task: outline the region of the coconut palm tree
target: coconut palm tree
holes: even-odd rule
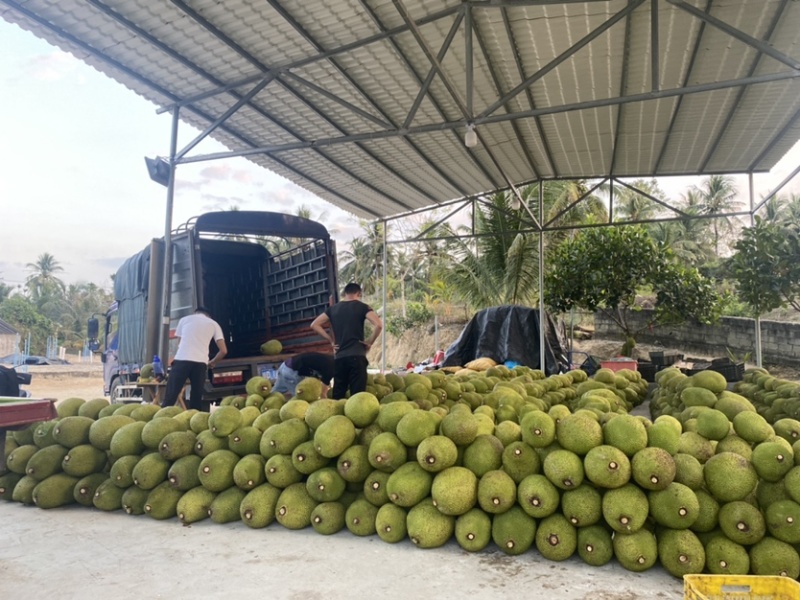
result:
[[[639,179],[630,184],[633,189],[620,185],[614,187],[614,195],[615,221],[644,221],[658,217],[663,212],[664,208],[643,194],[635,190],[640,190],[659,200],[666,200],[666,195],[660,188],[656,179],[647,180]]]
[[[54,297],[62,295],[65,288],[64,283],[56,275],[56,273],[63,272],[63,268],[53,255],[46,252],[38,256],[36,262],[26,264],[26,268],[30,270],[31,274],[26,278],[26,286],[34,302],[41,308],[41,305]]]
[[[360,283],[365,295],[373,295],[380,287],[383,266],[383,232],[386,225],[381,222],[369,222],[361,220],[360,225],[364,234],[352,238],[349,248],[340,253],[339,281],[341,285],[351,282]],[[393,252],[390,245],[387,249],[387,261],[391,263]]]
[[[719,175],[712,175],[703,180],[698,190],[701,197],[700,214],[715,215],[735,212],[741,208],[741,202],[737,200],[737,191],[734,180],[731,176]],[[713,243],[715,254],[719,256],[721,234],[732,232],[734,227],[734,218],[727,216],[723,216],[712,219]]]

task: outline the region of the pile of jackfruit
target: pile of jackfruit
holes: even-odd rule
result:
[[[322,535],[345,531],[394,543],[406,540],[421,548],[439,547],[453,540],[466,551],[478,552],[492,544],[505,553],[562,561],[576,554],[586,563],[599,566],[614,560],[631,571],[643,571],[659,563],[671,574],[709,573],[800,576],[800,469],[794,462],[800,423],[787,418],[770,425],[747,399],[727,390],[727,382],[707,373],[687,377],[675,369],[661,371],[651,397],[654,420],[628,413],[648,395],[648,385],[636,371],[600,369],[591,379],[581,370],[546,377],[540,370],[487,364],[487,368],[403,375],[370,375],[367,391],[342,399],[319,398],[324,386],[312,377],[302,381],[291,399],[272,391],[269,379],[251,378],[245,395],[228,397],[212,413],[136,404],[109,404],[104,400],[67,399],[56,406],[60,418],[13,433],[6,445],[8,472],[0,475],[0,497],[46,509],[73,503],[190,524],[207,518],[219,524],[240,521],[255,529],[276,523],[290,529],[313,528]]]

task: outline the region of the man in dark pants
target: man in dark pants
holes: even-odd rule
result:
[[[361,301],[362,289],[358,283],[350,283],[344,289],[344,298],[317,317],[311,325],[313,330],[332,344],[335,354],[334,385],[332,395],[335,400],[345,398],[348,388],[351,395],[365,390],[367,382],[367,362],[366,354],[382,331],[383,325],[380,318],[371,307]],[[373,331],[368,340],[364,341],[364,325],[367,320],[373,325]],[[326,326],[330,327],[331,334],[326,330]]]
[[[307,352],[295,355],[285,360],[278,369],[276,381],[271,391],[283,393],[287,398],[294,395],[296,387],[303,377],[313,377],[319,379],[323,385],[321,396],[325,398],[335,371],[335,363],[333,355],[314,352]]]
[[[212,319],[207,309],[199,306],[193,314],[180,319],[176,329],[176,336],[178,340],[178,348],[173,359],[162,406],[170,406],[174,405],[185,382],[189,379],[191,386],[189,409],[202,410],[202,397],[208,368],[212,368],[228,353],[221,327]],[[209,343],[213,339],[218,349],[217,354],[209,361]]]

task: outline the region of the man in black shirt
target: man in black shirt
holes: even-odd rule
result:
[[[312,329],[332,344],[335,354],[335,362],[333,399],[345,399],[348,388],[351,395],[366,390],[368,361],[365,355],[382,331],[383,325],[380,318],[371,307],[361,301],[362,289],[358,283],[350,283],[344,289],[344,298],[315,319],[311,325]],[[369,321],[373,326],[373,331],[368,340],[364,340],[364,321]],[[325,329],[330,326],[330,332]]]
[[[315,377],[323,383],[322,398],[326,396],[332,378],[334,374],[334,355],[314,352],[308,352],[295,355],[287,359],[279,367],[275,384],[272,391],[281,392],[288,398],[295,394],[295,388],[303,377]]]

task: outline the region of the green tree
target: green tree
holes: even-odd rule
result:
[[[361,220],[360,225],[362,229],[362,234],[353,238],[350,243],[350,248],[340,252],[339,282],[342,287],[348,282],[355,282],[360,284],[366,296],[374,294],[381,288],[383,257],[383,232],[386,225],[381,222],[369,222]],[[391,263],[393,252],[392,247],[387,248],[387,261]]]
[[[655,218],[664,210],[660,205],[636,190],[640,190],[659,200],[666,201],[666,195],[660,188],[655,179],[648,180],[638,179],[630,184],[634,189],[620,185],[614,187],[614,197],[615,221],[643,221]]]
[[[51,302],[62,294],[64,290],[64,283],[55,274],[63,272],[63,268],[53,255],[46,252],[38,256],[36,262],[27,264],[26,267],[31,273],[26,280],[26,287],[31,297],[40,308],[45,304]]]
[[[649,288],[656,296],[654,317],[645,327],[655,324],[675,323],[692,318],[704,323],[712,322],[719,317],[721,300],[709,281],[700,275],[695,268],[678,265],[670,252],[660,251],[644,226],[620,226],[589,229],[580,232],[571,240],[565,240],[553,252],[549,269],[545,276],[545,302],[556,312],[566,312],[574,308],[602,312],[618,326],[626,338],[625,348],[628,354],[635,343],[635,336],[644,329],[635,329],[627,318],[627,311],[634,308],[638,291]]]
[[[733,177],[722,175],[712,175],[703,180],[698,190],[701,198],[700,209],[700,214],[711,215],[716,215],[734,212],[741,208],[741,203],[737,199],[737,191]],[[710,220],[713,233],[713,244],[715,255],[720,256],[720,237],[724,234],[730,234],[734,228],[734,219],[730,217],[717,217]]]
[[[730,274],[737,284],[737,294],[752,310],[755,317],[781,307],[789,305],[796,311],[800,311],[800,232],[800,226],[787,226],[756,217],[754,226],[744,230],[740,238],[734,245],[735,252],[727,263]]]
[[[46,344],[47,338],[55,329],[51,321],[41,314],[32,300],[20,294],[15,294],[0,304],[0,318],[14,327],[24,339],[29,333],[31,337],[31,352],[35,354],[44,354],[46,350]]]

